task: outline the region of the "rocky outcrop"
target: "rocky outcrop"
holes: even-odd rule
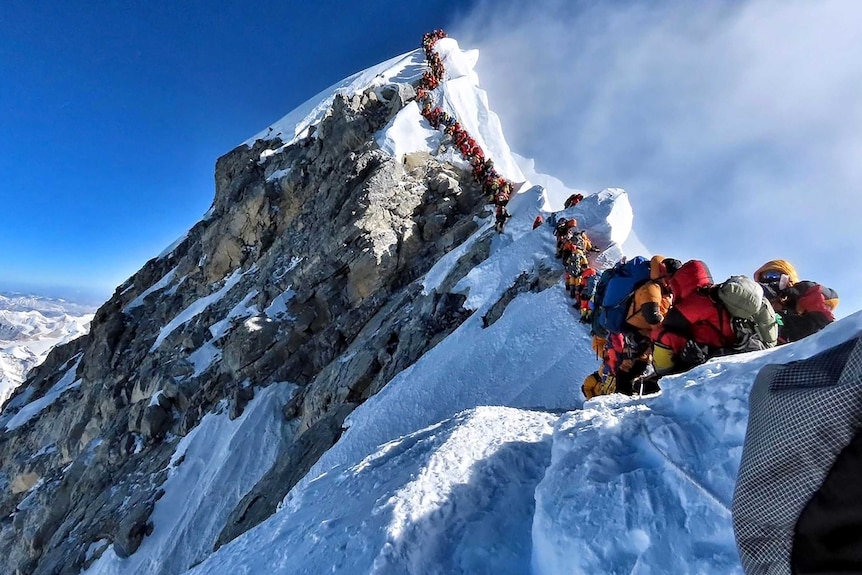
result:
[[[95,315],[88,335],[56,349],[9,401],[0,422],[0,573],[76,574],[112,544],[118,556],[131,555],[153,528],[150,517],[179,439],[193,429],[205,414],[217,408],[236,418],[258,389],[276,382],[293,382],[301,388],[283,409],[286,429],[277,462],[234,511],[216,544],[227,542],[271,514],[282,497],[338,438],[346,415],[463,322],[469,314],[462,307],[463,297],[445,291],[488,253],[489,238],[477,240],[437,291],[425,292],[417,281],[440,257],[478,230],[477,215],[485,215],[484,197],[466,172],[421,153],[396,161],[376,148],[372,137],[413,95],[408,86],[391,86],[348,97],[339,96],[313,134],[287,147],[276,138],[237,148],[216,162],[216,196],[210,211],[171,252],[147,262]]]
[[[548,267],[540,267],[532,273],[523,273],[517,277],[515,281],[489,309],[482,317],[483,327],[490,327],[502,316],[506,308],[519,294],[529,292],[540,292],[559,283],[559,271]]]

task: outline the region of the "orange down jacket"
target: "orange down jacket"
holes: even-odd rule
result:
[[[627,323],[648,339],[651,336],[653,329],[662,322],[671,304],[672,298],[669,290],[666,285],[667,272],[662,262],[665,258],[657,254],[650,259],[650,280],[635,290],[632,301],[627,312]]]

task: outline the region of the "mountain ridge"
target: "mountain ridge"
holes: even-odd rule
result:
[[[443,291],[486,256],[493,237],[483,227],[484,195],[462,168],[418,152],[397,160],[378,149],[373,137],[415,97],[410,83],[382,84],[335,96],[310,136],[289,144],[278,138],[241,145],[217,161],[215,202],[207,215],[170,249],[145,264],[96,312],[89,335],[56,349],[7,404],[0,419],[1,487],[0,514],[10,519],[0,531],[4,567],[11,572],[74,573],[98,560],[108,547],[117,558],[131,557],[153,529],[152,517],[179,437],[189,435],[212,410],[237,419],[259,390],[279,382],[299,386],[282,409],[288,421],[278,452],[282,468],[275,467],[265,485],[279,484],[280,493],[259,487],[238,509],[220,541],[230,540],[273,512],[284,493],[340,435],[344,417],[471,315],[460,306],[465,297]],[[482,232],[445,272],[438,290],[424,291],[416,281],[444,254],[477,232]]]

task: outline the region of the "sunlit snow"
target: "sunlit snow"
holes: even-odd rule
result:
[[[111,547],[86,573],[90,575],[108,575],[179,572],[199,561],[210,553],[227,516],[242,497],[269,468],[275,460],[279,445],[290,438],[289,430],[285,428],[280,408],[294,393],[296,386],[284,383],[277,383],[256,392],[256,397],[248,404],[240,417],[232,421],[223,413],[208,414],[194,430],[181,440],[171,461],[168,479],[162,487],[166,494],[157,502],[151,518],[155,526],[153,534],[145,539],[137,553],[126,559],[119,558]]]
[[[95,308],[58,299],[18,294],[0,295],[0,406],[4,403],[24,381],[31,370],[42,363],[54,347],[75,339],[87,333],[94,315]]]
[[[77,370],[81,359],[79,355],[73,365],[67,369],[63,376],[43,395],[37,399],[29,402],[10,418],[0,417],[0,423],[5,424],[6,430],[11,431],[25,424],[34,416],[49,406],[55,401],[64,393],[80,386],[81,380],[76,378]]]

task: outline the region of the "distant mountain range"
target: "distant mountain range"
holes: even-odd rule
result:
[[[12,293],[0,293],[0,404],[4,403],[12,393],[24,380],[29,370],[42,362],[53,347],[69,341],[87,333],[96,307],[89,305],[35,295]]]

